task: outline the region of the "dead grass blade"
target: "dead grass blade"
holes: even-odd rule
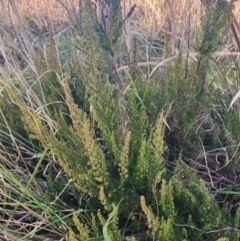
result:
[[[240,96],[240,90],[238,90],[238,91],[234,97],[233,98],[229,106],[229,110],[233,105],[236,101],[237,101]]]

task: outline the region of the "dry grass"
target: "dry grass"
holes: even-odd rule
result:
[[[167,20],[171,23],[172,27],[175,28],[176,32],[181,32],[185,28],[185,24],[190,22],[190,26],[194,27],[198,24],[204,10],[204,7],[200,0],[144,0],[146,1],[138,0],[124,0],[122,3],[124,16],[126,15],[133,5],[137,5],[135,19],[137,23],[134,26],[144,27],[150,29],[158,30]],[[82,4],[82,0],[34,0],[36,1],[28,0],[22,0],[18,1],[10,0],[0,0],[0,10],[2,15],[5,15],[0,19],[1,23],[6,23],[6,21],[9,17],[9,10],[11,9],[12,3],[15,3],[19,12],[34,17],[35,20],[39,22],[45,22],[50,17],[54,20],[64,21],[68,19],[67,13],[66,9],[71,9],[76,12]],[[240,4],[238,0],[235,3],[235,8],[234,13],[239,23],[240,17],[239,13],[240,11]],[[15,15],[10,14],[11,18]]]
[[[46,20],[50,18],[50,15],[53,20],[63,21],[67,19],[66,9],[65,9],[61,3],[56,0],[41,0],[31,1],[27,0],[15,1],[10,0],[8,1],[1,0],[1,4],[0,8],[2,13],[4,14],[4,19],[2,16],[1,21],[2,24],[6,24],[6,20],[9,21],[7,22],[16,20],[14,12],[12,7],[16,4],[16,6],[20,15],[24,16],[25,15],[33,17],[36,22],[41,23],[45,23],[46,25]]]
[[[123,16],[127,16],[127,14],[134,5],[136,4],[135,12],[125,24],[125,38],[128,48],[130,48],[132,42],[132,38],[137,32],[138,37],[143,31],[145,35],[141,37],[144,39],[150,37],[154,39],[162,36],[164,31],[168,31],[172,36],[172,49],[179,45],[180,41],[184,46],[189,46],[190,42],[195,38],[197,28],[200,24],[200,20],[204,12],[204,7],[201,0],[147,0],[124,0],[122,2]],[[74,19],[78,15],[77,11],[81,8],[82,0],[38,0],[34,1],[26,0],[17,1],[11,0],[0,0],[0,9],[2,16],[0,20],[0,26],[5,26],[9,24],[19,25],[26,18],[30,19],[34,22],[41,28],[53,25],[63,26],[69,23],[69,13]],[[234,14],[238,23],[240,20],[240,2],[236,0],[235,5]],[[237,36],[239,36],[240,26],[237,32]],[[19,13],[19,15],[16,15],[16,8]],[[22,21],[18,21],[20,17]]]

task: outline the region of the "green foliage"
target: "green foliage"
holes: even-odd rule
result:
[[[0,116],[0,129],[3,133],[5,132],[9,132],[8,128],[10,128],[10,131],[15,132],[17,132],[24,137],[25,136],[26,138],[26,133],[24,129],[24,124],[21,119],[21,113],[19,107],[12,103],[11,100],[8,95],[6,88],[5,89],[2,93],[2,98],[0,98],[1,113]]]
[[[201,30],[203,31],[201,39],[199,44],[196,48],[202,56],[209,56],[213,53],[216,52],[219,47],[218,44],[219,41],[222,36],[221,35],[223,29],[230,21],[231,14],[230,14],[232,7],[231,5],[227,4],[227,2],[222,0],[216,0],[212,1],[209,1],[208,6],[205,13],[202,18],[201,24],[202,26]]]
[[[136,46],[128,56],[126,72],[119,70],[117,56],[120,45],[119,41],[122,29],[121,8],[120,1],[95,1],[85,0],[83,8],[81,25],[76,27],[75,36],[69,49],[69,59],[59,53],[59,45],[53,38],[45,47],[43,52],[38,52],[35,59],[36,67],[41,74],[35,83],[33,73],[25,73],[32,88],[28,90],[21,85],[23,94],[19,94],[19,85],[13,82],[8,89],[8,94],[20,111],[19,117],[32,138],[38,140],[48,154],[54,156],[80,192],[85,194],[89,200],[89,211],[79,216],[74,214],[67,231],[68,240],[91,240],[96,239],[116,240],[137,240],[137,234],[143,240],[216,240],[226,236],[231,240],[237,240],[240,214],[239,207],[231,216],[232,206],[226,204],[222,209],[212,197],[204,181],[197,175],[197,171],[187,165],[189,160],[184,156],[190,156],[193,162],[197,163],[201,148],[209,145],[219,148],[226,144],[239,141],[238,127],[239,119],[239,108],[235,107],[230,114],[227,110],[228,106],[215,98],[221,97],[219,88],[213,88],[209,73],[212,66],[217,67],[211,56],[217,49],[218,34],[228,22],[228,7],[217,1],[207,9],[206,14],[202,21],[203,35],[199,37],[200,43],[196,48],[200,55],[197,65],[184,57],[181,52],[174,62],[168,63],[157,71],[148,79],[138,65]],[[51,194],[56,187],[50,172],[47,178],[49,188],[46,200],[50,202]],[[166,39],[164,57],[169,57],[171,52],[167,34]],[[223,135],[229,131],[235,138],[223,140]],[[16,113],[14,109],[9,115],[9,123],[14,126],[10,119]],[[175,149],[177,154],[171,155]],[[216,127],[219,122],[221,127]]]

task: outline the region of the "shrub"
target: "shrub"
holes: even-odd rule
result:
[[[68,240],[89,240],[94,237],[116,240],[217,240],[226,237],[236,241],[239,237],[239,209],[231,216],[232,205],[225,205],[222,209],[211,195],[203,179],[214,177],[199,174],[199,166],[208,171],[215,168],[209,158],[199,157],[201,149],[205,150],[205,146],[212,145],[216,148],[230,144],[230,139],[222,140],[223,134],[237,129],[237,120],[230,128],[229,121],[236,118],[237,108],[228,114],[226,103],[219,103],[216,97],[219,93],[219,88],[212,89],[210,73],[212,66],[218,66],[211,55],[217,51],[218,34],[228,22],[229,6],[217,0],[215,5],[208,8],[202,22],[203,33],[199,36],[196,48],[200,55],[196,64],[183,56],[181,49],[174,61],[166,63],[163,67],[151,71],[150,77],[145,74],[138,65],[138,45],[135,39],[131,53],[126,53],[127,59],[121,60],[126,65],[121,71],[119,67],[118,51],[126,49],[120,42],[122,27],[134,10],[134,6],[126,18],[122,21],[120,0],[93,3],[89,0],[85,0],[80,16],[82,23],[76,22],[71,55],[67,61],[63,63],[56,43],[51,44],[45,53],[45,63],[36,66],[42,71],[43,81],[30,90],[32,98],[25,99],[19,94],[17,85],[9,86],[9,94],[21,111],[23,123],[33,139],[38,140],[47,152],[54,157],[73,181],[78,190],[89,198],[90,211],[79,216],[73,215],[73,221],[68,229]],[[168,37],[166,33],[164,55],[165,59],[171,55]],[[215,127],[215,123],[220,123],[220,127]],[[21,87],[24,95],[27,90]],[[220,110],[215,110],[217,103]]]

